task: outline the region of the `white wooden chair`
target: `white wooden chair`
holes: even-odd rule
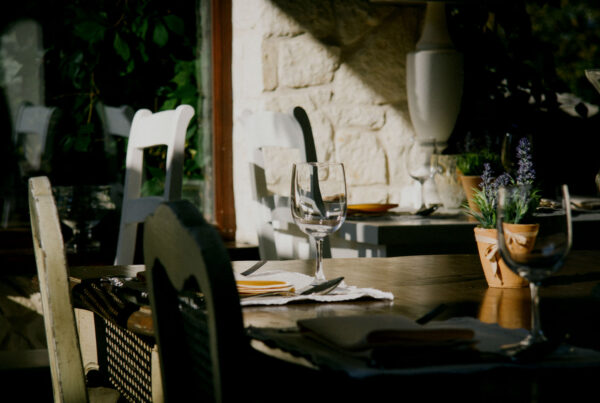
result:
[[[142,222],[161,202],[181,199],[182,189],[185,138],[188,125],[195,111],[188,105],[182,105],[173,110],[163,111],[155,113],[145,109],[137,111],[132,122],[127,148],[125,181],[120,224],[115,265],[122,265],[133,264],[136,243],[138,223]],[[144,149],[160,145],[167,145],[166,162],[166,174],[163,196],[155,196],[141,197],[143,161]]]
[[[54,402],[84,402],[91,401],[116,402],[120,395],[116,390],[104,387],[86,388],[86,383],[75,317],[70,291],[65,250],[58,213],[48,177],[34,177],[29,180],[29,201],[32,232],[43,310],[54,396]]]
[[[129,105],[122,105],[118,107],[105,105],[101,102],[97,102],[95,108],[102,125],[104,136],[104,144],[110,177],[115,179],[114,183],[111,183],[111,197],[120,210],[122,204],[124,180],[120,173],[120,167],[124,158],[123,153],[119,153],[117,139],[122,138],[127,139],[129,136],[132,122],[135,112]]]
[[[15,181],[16,193],[20,187],[21,184],[25,190],[26,178],[32,175],[39,174],[44,169],[49,156],[49,139],[50,127],[53,117],[56,113],[56,108],[38,105],[33,105],[25,101],[19,106],[13,126],[12,139],[15,148],[21,155],[18,162],[19,166],[19,173],[20,177]],[[7,228],[13,203],[19,203],[18,195],[8,196],[4,195],[2,218],[2,227]]]
[[[284,195],[272,193],[267,187],[265,152],[267,148],[295,149],[299,151],[297,161],[290,161],[289,168],[289,179],[291,184],[291,162],[317,162],[316,151],[310,122],[304,108],[296,107],[289,113],[266,111],[251,113],[246,110],[239,121],[249,144],[250,172],[252,199],[255,215],[260,257],[264,260],[306,258],[314,254],[314,245],[310,245],[307,235],[300,231],[294,222],[291,215],[289,194]],[[331,257],[328,239],[326,239],[324,247],[324,257]]]

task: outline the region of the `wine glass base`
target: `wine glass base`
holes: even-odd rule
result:
[[[558,345],[557,343],[550,341],[544,337],[535,339],[530,335],[519,343],[504,345],[502,347],[502,352],[511,359],[515,361],[525,362],[526,361],[537,361],[543,358],[557,349]]]
[[[83,241],[76,239],[71,239],[65,246],[67,253],[72,254],[91,253],[100,251],[100,242],[92,240],[88,241]]]

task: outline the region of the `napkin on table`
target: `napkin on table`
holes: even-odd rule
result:
[[[355,300],[363,298],[368,298],[386,300],[393,300],[393,294],[372,288],[361,288],[347,285],[343,280],[338,287],[328,294],[322,295],[315,294],[291,296],[280,296],[276,295],[252,298],[241,298],[241,306],[258,305],[281,305],[293,302],[303,301],[316,302],[337,302]],[[269,281],[278,281],[291,284],[296,291],[309,286],[313,282],[313,277],[300,273],[277,270],[266,271],[266,270],[247,277],[236,274],[236,281],[252,280]]]

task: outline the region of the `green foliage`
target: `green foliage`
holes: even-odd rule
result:
[[[490,229],[496,228],[496,194],[493,198],[489,198],[485,191],[482,189],[477,189],[473,195],[473,202],[477,205],[481,212],[476,212],[466,207],[467,214],[473,217],[478,221],[481,228]]]
[[[554,57],[554,64],[557,78],[565,84],[565,90],[591,102],[598,102],[598,95],[583,74],[585,69],[600,67],[600,4],[595,0],[534,1],[530,0],[527,4],[526,10],[531,17],[532,34],[548,45]]]
[[[508,188],[506,196],[507,198],[503,205],[504,222],[516,224],[529,222],[540,203],[541,198],[538,190],[529,185],[521,186],[517,186],[513,183],[513,187]]]
[[[47,32],[53,32],[53,37],[47,42],[52,44],[45,54],[48,103],[58,106],[67,118],[63,123],[58,143],[61,154],[56,159],[56,164],[69,160],[69,155],[76,154],[104,153],[102,129],[94,107],[97,102],[116,106],[126,104],[135,110],[145,108],[155,111],[171,109],[180,104],[189,104],[197,111],[189,126],[186,140],[185,163],[185,177],[195,179],[203,178],[202,142],[199,121],[200,90],[198,86],[196,41],[197,37],[196,22],[197,2],[175,2],[164,0],[143,0],[132,2],[65,0],[56,5],[56,15],[49,15],[45,23]],[[149,154],[144,174],[150,184],[144,186],[150,193],[161,193],[159,189],[164,178],[164,150],[156,149]],[[120,151],[123,155],[127,143],[119,142]],[[89,180],[90,174],[82,172],[83,180]],[[98,171],[106,170],[99,166]],[[98,180],[111,180],[105,177]]]
[[[499,159],[498,155],[487,150],[483,150],[476,152],[468,152],[457,155],[457,167],[463,175],[472,176],[482,176],[484,169],[484,164],[489,163],[495,166],[499,164]]]

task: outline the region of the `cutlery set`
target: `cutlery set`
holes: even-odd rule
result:
[[[240,293],[240,297],[244,299],[253,298],[257,298],[269,296],[303,296],[315,294],[322,295],[328,294],[336,288],[343,281],[344,277],[340,277],[314,284],[297,291],[294,290],[289,283],[268,281],[264,282],[252,281],[248,282],[242,281],[237,282]],[[247,277],[262,267],[266,263],[265,259],[256,263],[249,268],[241,273],[242,276]]]

